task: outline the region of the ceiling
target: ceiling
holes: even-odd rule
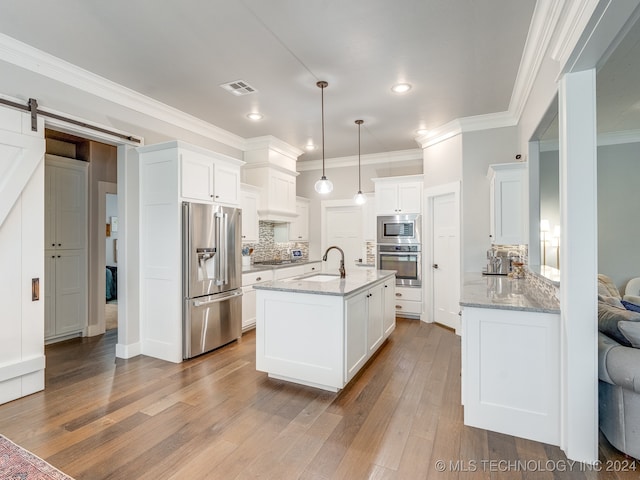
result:
[[[160,10],[157,0],[96,1],[82,0],[3,0],[0,32],[57,57],[244,138],[272,135],[301,150],[309,142],[321,144],[321,90],[315,85],[320,79],[329,82],[324,92],[325,128],[325,157],[332,158],[358,154],[356,119],[362,119],[362,154],[416,149],[417,129],[435,129],[457,118],[508,111],[535,4],[535,0],[307,0],[190,0],[163,3]],[[218,85],[242,79],[258,91],[249,95],[233,96]],[[409,82],[413,89],[402,95],[391,92],[392,85],[398,82]],[[322,149],[302,154],[300,161],[322,158]],[[257,111],[265,116],[260,122],[250,121],[245,115]]]

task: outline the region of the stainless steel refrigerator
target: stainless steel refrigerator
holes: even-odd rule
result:
[[[182,206],[183,284],[183,357],[187,359],[209,351],[233,341],[241,336],[242,309],[241,270],[241,210],[235,208],[184,202]]]

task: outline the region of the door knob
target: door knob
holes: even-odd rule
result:
[[[433,264],[433,268],[436,269],[440,268],[439,267],[438,264]]]

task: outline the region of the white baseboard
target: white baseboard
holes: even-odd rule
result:
[[[140,341],[132,344],[127,345],[118,343],[116,345],[116,357],[118,358],[127,359],[132,358],[141,354],[141,346]]]

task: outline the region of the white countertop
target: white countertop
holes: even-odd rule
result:
[[[321,275],[333,274],[334,272],[321,272],[307,274],[293,278],[266,282],[254,285],[253,288],[257,290],[268,290],[311,294],[344,296],[352,294],[367,288],[372,284],[390,277],[395,277],[395,271],[387,270],[361,269],[351,269],[351,271],[347,271],[346,278],[342,279],[336,274],[334,279],[322,282],[312,281],[305,281],[305,278]]]
[[[530,281],[526,279],[513,279],[506,276],[489,275],[485,276],[479,273],[466,273],[464,279],[464,283],[460,302],[461,306],[538,312],[549,313],[560,313],[560,306],[556,297],[542,292]]]

